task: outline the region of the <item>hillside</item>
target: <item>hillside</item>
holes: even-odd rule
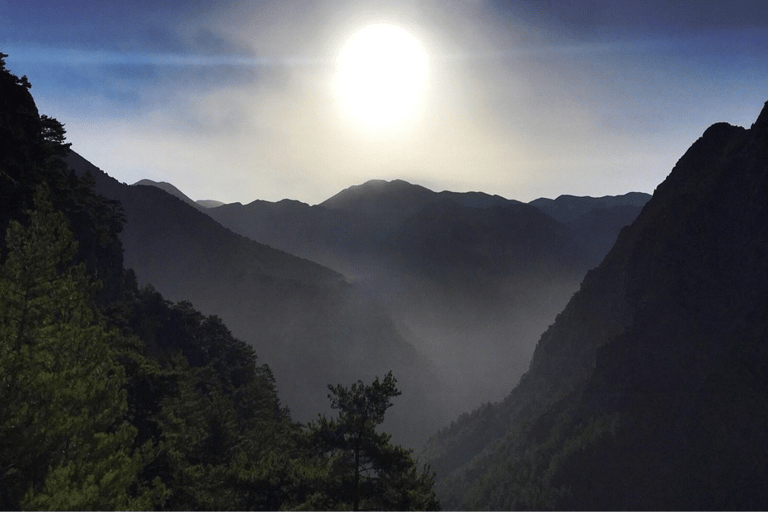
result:
[[[392,429],[400,441],[409,442],[438,426],[429,409],[422,407],[426,390],[438,386],[429,361],[404,338],[381,305],[346,282],[340,274],[318,264],[261,244],[231,232],[194,207],[154,186],[124,186],[72,152],[66,160],[79,174],[90,172],[95,178],[96,190],[108,198],[121,201],[127,221],[121,234],[126,266],[135,270],[140,283],[149,283],[170,300],[188,300],[203,312],[220,316],[235,335],[249,342],[275,373],[281,398],[298,420],[306,421],[327,409],[326,384],[368,379],[392,370],[407,391],[398,412],[390,417]]]
[[[578,293],[539,340],[529,370],[506,399],[463,416],[434,438],[431,448],[433,466],[439,473],[442,504],[450,508],[661,509],[763,509],[767,506],[768,448],[764,434],[768,425],[768,352],[765,344],[768,334],[768,192],[768,107],[749,130],[724,124],[712,125],[683,156],[632,225],[624,230],[600,266],[588,273]]]

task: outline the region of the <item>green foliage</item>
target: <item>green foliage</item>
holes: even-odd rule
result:
[[[153,291],[136,292],[134,304],[122,308],[128,320],[121,334],[90,306],[96,286],[88,280],[84,264],[72,265],[77,248],[63,214],[54,210],[42,191],[27,227],[13,220],[7,234],[9,253],[0,273],[0,398],[6,406],[0,411],[2,508],[65,509],[162,509],[277,509],[292,496],[302,495],[302,480],[307,477],[297,448],[300,431],[278,401],[273,375],[267,366],[258,366],[253,349],[233,337],[217,317],[205,317],[187,303],[169,304]],[[142,343],[137,334],[150,342]]]
[[[0,396],[4,406],[0,415],[2,502],[7,508],[99,508],[119,506],[125,509],[150,504],[137,490],[137,478],[142,456],[131,449],[136,430],[122,419],[126,406],[123,368],[114,360],[112,346],[117,334],[99,324],[88,302],[94,286],[85,277],[84,265],[70,265],[77,247],[61,213],[53,211],[44,188],[36,196],[36,210],[29,213],[29,226],[12,221],[6,237],[10,251],[0,274]]]
[[[482,473],[482,478],[476,478],[471,485],[458,485],[451,491],[456,496],[461,495],[462,502],[477,507],[484,506],[502,510],[561,509],[564,503],[569,503],[571,488],[563,483],[563,468],[569,463],[571,458],[591,449],[597,444],[613,438],[619,423],[619,416],[608,416],[591,419],[585,422],[575,420],[567,411],[546,416],[533,425],[515,428],[509,432],[503,441],[492,445],[470,467],[469,471]]]
[[[234,338],[218,317],[206,317],[186,303],[173,304],[166,301],[154,290],[148,288],[137,292],[137,301],[124,313],[129,319],[127,328],[144,341],[144,354],[126,353],[126,359],[133,370],[128,399],[131,409],[135,411],[134,424],[142,426],[140,435],[147,436],[157,447],[154,459],[144,472],[144,478],[160,478],[169,490],[164,509],[278,509],[286,499],[291,487],[291,467],[297,464],[295,442],[298,429],[278,400],[273,376],[268,367],[258,364],[253,348]]]
[[[383,422],[387,409],[393,405],[391,399],[401,394],[396,385],[396,380],[390,371],[381,382],[377,377],[369,386],[360,381],[348,388],[338,385],[329,387],[332,408],[339,411],[337,419],[321,417],[309,426],[311,441],[319,456],[318,462],[323,468],[324,474],[315,490],[304,505],[314,508],[358,509],[438,509],[439,505],[432,489],[433,479],[426,466],[419,471],[410,451],[392,444],[389,434],[377,432],[376,428]]]

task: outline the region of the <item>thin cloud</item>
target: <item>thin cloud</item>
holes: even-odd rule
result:
[[[72,10],[33,0],[31,5],[46,6],[40,15],[10,11],[9,44],[2,45],[12,71],[30,76],[41,111],[63,120],[75,149],[119,179],[130,183],[145,178],[172,182],[192,197],[244,202],[289,198],[318,203],[341,189],[374,178],[402,178],[441,189],[480,190],[522,200],[564,193],[598,195],[654,190],[686,148],[714,121],[748,125],[766,98],[763,8],[753,10],[756,20],[748,20],[749,4],[738,3],[739,12],[717,18],[717,4],[708,3],[685,19],[677,6],[646,7],[646,3],[584,2],[518,2],[413,0],[405,2],[233,1],[210,4],[165,3],[155,12],[145,5],[105,2],[93,10],[77,7]],[[427,48],[430,70],[426,97],[410,120],[391,132],[365,130],[343,113],[334,89],[334,61],[339,48],[354,31],[374,21],[406,26]]]

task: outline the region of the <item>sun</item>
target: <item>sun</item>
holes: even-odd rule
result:
[[[422,99],[427,75],[427,53],[417,38],[403,28],[388,24],[374,24],[364,28],[352,36],[341,49],[337,59],[337,91],[341,103],[347,112],[359,121],[377,128],[391,127],[403,121],[412,114]]]

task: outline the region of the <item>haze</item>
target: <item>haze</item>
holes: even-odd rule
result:
[[[64,121],[74,149],[124,183],[146,178],[174,183],[194,199],[215,199],[227,202],[294,198],[314,205],[348,186],[372,179],[400,178],[438,190],[480,190],[525,201],[564,193],[595,196],[653,190],[704,126],[723,120],[747,127],[765,98],[768,57],[768,4],[761,1],[607,2],[521,2],[412,0],[400,2],[272,1],[72,3],[12,0],[0,2],[0,50],[8,54],[9,69],[26,70],[41,111]],[[371,23],[388,23],[405,29],[423,44],[429,60],[426,90],[414,116],[390,130],[362,129],[345,116],[334,90],[335,60],[346,39]]]

